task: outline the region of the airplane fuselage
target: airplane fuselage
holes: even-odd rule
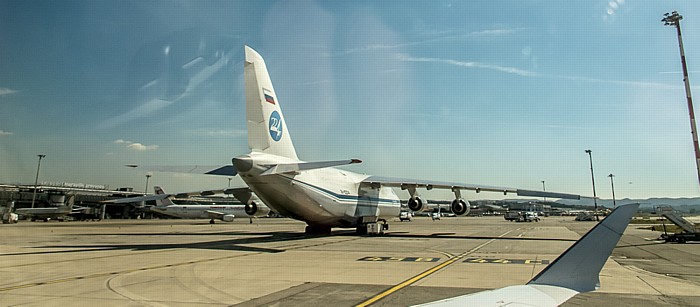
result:
[[[243,206],[211,205],[212,206],[204,205],[172,205],[160,207],[156,206],[150,208],[151,210],[162,214],[185,219],[209,219],[212,215],[207,213],[207,211],[218,212],[228,215],[232,215],[236,217],[248,217],[244,210]]]
[[[344,227],[349,228],[361,225],[363,217],[376,218],[380,220],[393,218],[400,214],[400,200],[391,188],[374,188],[361,182],[370,176],[333,168],[325,168],[288,173],[268,175],[261,175],[267,169],[266,165],[275,164],[294,163],[298,161],[278,156],[255,152],[250,154],[234,158],[234,164],[242,178],[250,188],[254,192],[259,196],[264,203],[281,214],[306,222],[310,225],[325,227]]]
[[[72,209],[66,206],[60,206],[62,207],[46,208],[24,208],[16,209],[14,213],[35,219],[55,219],[69,215]]]

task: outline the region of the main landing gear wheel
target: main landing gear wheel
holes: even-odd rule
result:
[[[213,219],[212,218],[209,222],[209,224],[215,224],[215,220]]]
[[[329,227],[315,226],[307,225],[305,229],[305,233],[308,234],[316,234],[327,235],[331,233],[331,228]]]

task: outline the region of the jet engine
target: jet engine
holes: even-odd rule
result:
[[[233,222],[233,221],[235,217],[235,216],[230,214],[228,215],[224,215],[222,216],[222,220],[226,222]]]
[[[469,202],[462,199],[456,199],[452,201],[451,206],[451,211],[456,215],[462,216],[468,214],[470,210],[470,206]]]
[[[248,214],[250,216],[255,216],[255,215],[258,211],[258,207],[256,202],[254,201],[252,201],[246,204],[244,209],[247,215]]]
[[[263,205],[257,205],[259,204],[255,201],[250,201],[249,203],[245,205],[244,210],[248,216],[254,216],[261,217],[265,216],[269,214],[270,210],[267,206]]]
[[[416,212],[421,212],[425,209],[424,202],[420,197],[413,197],[408,200],[408,204],[407,204],[409,209]]]

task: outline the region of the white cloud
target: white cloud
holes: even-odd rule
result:
[[[466,38],[490,36],[498,36],[516,33],[523,30],[522,28],[517,28],[515,29],[497,29],[477,31],[461,34],[456,34],[439,36],[422,40],[407,42],[392,44],[371,44],[355,48],[348,49],[334,55],[345,55],[360,52],[376,51],[377,50],[401,48],[411,46],[431,43],[444,40]],[[441,34],[446,32],[438,32]]]
[[[18,91],[7,88],[1,87],[0,88],[0,96],[16,93]]]
[[[397,57],[399,61],[418,62],[431,62],[452,65],[469,68],[477,68],[494,70],[506,73],[519,75],[527,77],[540,77],[560,79],[582,82],[614,84],[630,86],[643,87],[661,89],[676,89],[680,86],[660,83],[637,81],[629,81],[611,80],[573,76],[553,75],[543,74],[511,67],[487,64],[476,62],[468,62],[449,59],[429,58],[413,57],[403,54],[398,54]]]
[[[3,136],[9,136],[14,134],[11,132],[6,131],[2,130],[0,130],[0,137]]]
[[[122,145],[126,143],[126,148],[136,151],[141,151],[156,150],[158,147],[158,145],[146,145],[139,143],[131,141],[121,139],[117,139],[113,143]]]
[[[397,58],[401,61],[416,62],[433,62],[440,63],[457,66],[471,68],[475,68],[488,69],[502,72],[506,73],[513,74],[530,77],[538,76],[538,73],[517,68],[511,67],[488,64],[469,61],[471,62],[460,61],[448,59],[412,57],[403,54],[399,54]]]
[[[609,1],[605,7],[605,13],[602,15],[602,19],[607,22],[614,22],[617,14],[619,10],[623,8],[625,1],[623,0],[611,0],[613,1]]]
[[[140,143],[132,143],[127,146],[127,148],[132,149],[130,150],[141,151],[154,150],[158,148],[158,145],[144,145]]]

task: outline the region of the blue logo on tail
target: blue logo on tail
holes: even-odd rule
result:
[[[277,111],[273,111],[269,119],[269,131],[270,135],[275,142],[276,140],[276,142],[280,140],[283,134],[283,129],[282,120],[279,113]]]

